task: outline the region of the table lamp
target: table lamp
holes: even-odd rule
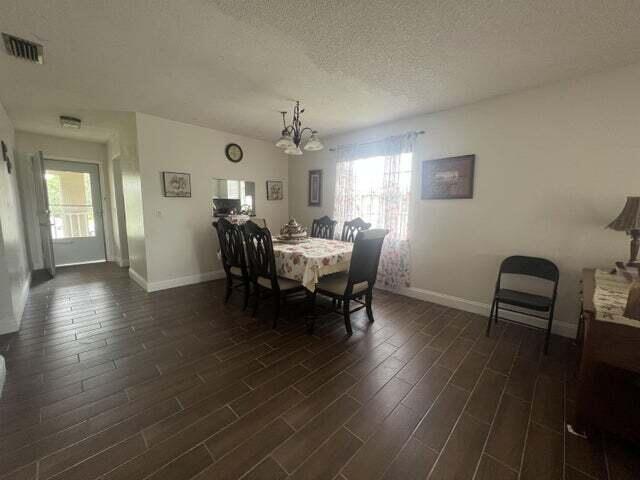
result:
[[[626,203],[621,213],[606,227],[614,230],[627,232],[631,237],[629,266],[640,266],[637,260],[640,244],[640,197],[631,197],[627,197]]]

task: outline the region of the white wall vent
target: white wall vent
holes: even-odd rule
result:
[[[43,46],[39,44],[10,35],[6,33],[2,33],[2,36],[6,50],[9,55],[35,63],[39,64],[43,64]]]

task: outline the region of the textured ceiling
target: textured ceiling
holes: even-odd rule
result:
[[[509,0],[461,1],[326,0],[242,1],[238,0],[1,0],[0,5],[0,29],[45,44],[45,65],[38,66],[0,54],[0,99],[18,128],[58,134],[57,115],[74,112],[84,117],[86,129],[78,133],[99,141],[106,138],[109,122],[99,122],[111,111],[138,111],[190,123],[265,139],[277,138],[280,125],[279,109],[290,109],[292,100],[301,99],[306,107],[305,122],[325,136],[424,112],[436,111],[533,86],[640,61],[640,2],[632,0]]]

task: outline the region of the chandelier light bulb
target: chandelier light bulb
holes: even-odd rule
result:
[[[296,156],[303,155],[303,151],[297,146],[293,145],[285,150],[284,153],[290,155]]]

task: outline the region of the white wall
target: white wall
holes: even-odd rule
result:
[[[108,183],[111,202],[111,210],[110,214],[113,227],[114,253],[113,251],[114,258],[122,268],[129,265],[127,236],[122,177],[122,171],[120,155],[119,139],[117,135],[113,135],[107,144],[107,165]]]
[[[22,222],[22,217],[17,178],[16,168],[9,174],[6,167],[6,163],[0,157],[0,335],[18,330],[28,294],[30,275]],[[11,162],[15,163],[15,135],[13,126],[2,105],[0,103],[0,139],[6,143]]]
[[[547,257],[557,263],[561,272],[557,318],[560,333],[571,334],[579,313],[579,277],[583,267],[611,267],[614,261],[628,258],[628,237],[604,228],[620,211],[627,195],[640,195],[640,65],[492,99],[464,107],[396,122],[329,139],[324,151],[291,158],[289,162],[290,194],[289,201],[291,215],[308,225],[314,217],[333,212],[335,173],[335,154],[328,149],[337,145],[370,141],[411,130],[425,130],[426,134],[419,137],[414,157],[413,196],[410,218],[412,295],[479,312],[486,311],[493,289],[499,263],[506,255],[521,254]],[[420,161],[462,154],[476,154],[475,194],[471,200],[420,200]],[[323,208],[307,207],[308,169],[324,169]]]
[[[152,290],[205,280],[220,274],[221,267],[216,256],[217,240],[212,226],[211,197],[213,178],[249,180],[256,182],[256,215],[266,219],[268,225],[277,229],[288,220],[287,186],[288,164],[281,151],[267,142],[142,114],[136,114],[136,122],[144,217],[144,235],[146,243],[148,289]],[[166,198],[162,196],[161,171],[187,172],[191,174],[192,198]],[[286,198],[281,201],[266,201],[266,180],[284,180]],[[224,152],[225,146],[231,142],[238,143],[243,149],[245,158],[238,164],[227,161]]]
[[[111,202],[107,171],[107,151],[106,144],[65,138],[19,131],[16,134],[16,148],[20,152],[21,168],[21,178],[22,197],[26,208],[25,217],[25,225],[29,241],[31,261],[33,270],[43,268],[41,242],[35,215],[35,200],[30,162],[30,156],[38,151],[42,151],[45,159],[74,161],[98,164],[99,167],[103,217],[105,230],[106,256],[107,260],[112,261],[118,259],[114,253],[114,235],[111,214]]]
[[[108,146],[110,158],[118,158],[119,162],[122,187],[123,202],[117,204],[123,213],[124,222],[119,224],[119,229],[121,249],[124,253],[126,242],[126,250],[128,254],[129,272],[130,276],[144,287],[146,287],[147,270],[141,182],[140,170],[137,149],[137,140],[136,117],[134,113],[129,113],[119,122],[117,134],[110,139]]]

